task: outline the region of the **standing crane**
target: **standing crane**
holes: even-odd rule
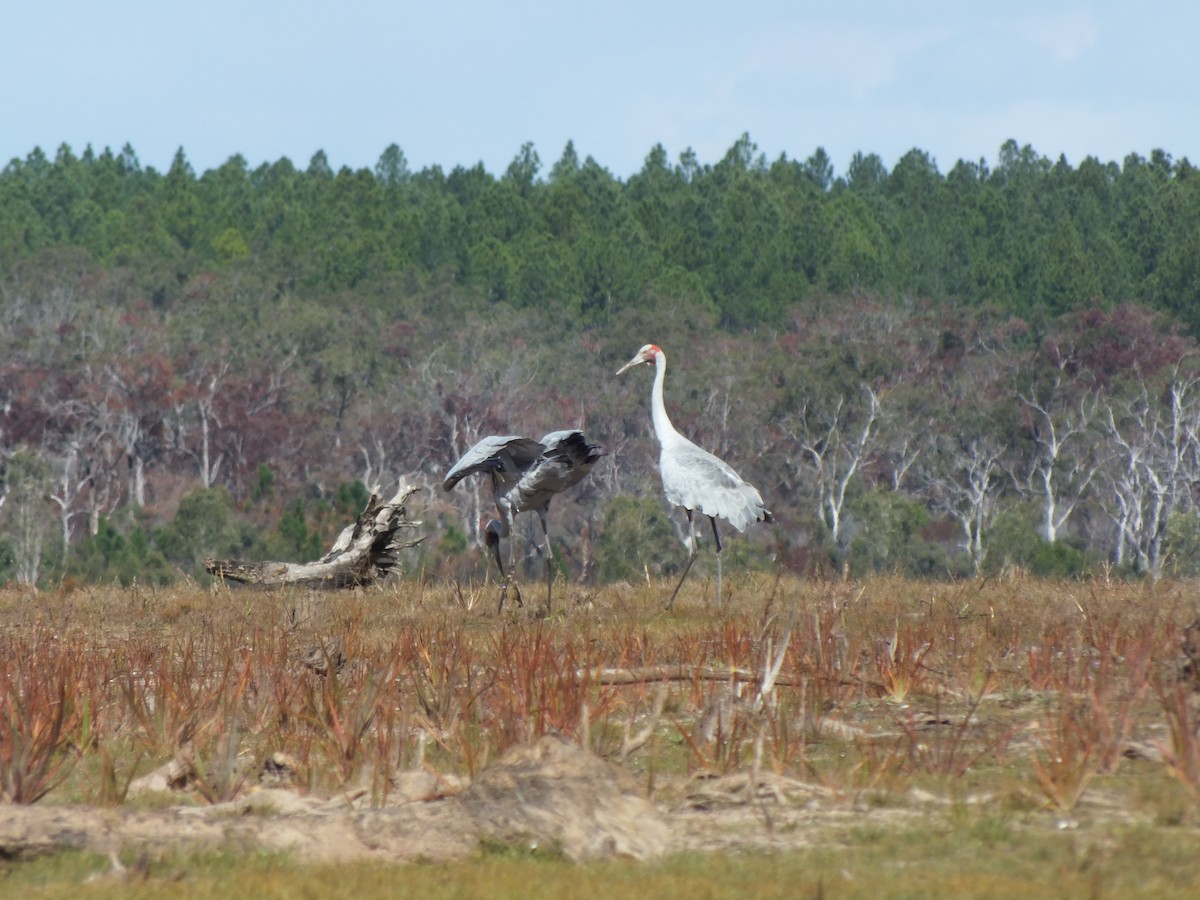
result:
[[[666,356],[657,345],[647,344],[615,374],[620,375],[641,363],[656,368],[651,398],[652,423],[660,446],[660,472],[666,497],[674,505],[683,507],[687,516],[689,557],[682,574],[666,605],[669,610],[698,554],[694,517],[697,512],[708,517],[713,531],[717,560],[717,602],[719,608],[722,597],[721,560],[722,546],[716,523],[718,517],[723,518],[741,533],[750,522],[773,521],[757,488],[740,477],[736,471],[724,461],[698,446],[675,429],[666,411],[663,396]]]
[[[485,542],[492,549],[502,580],[499,610],[503,609],[513,567],[513,549],[511,539],[509,567],[507,574],[501,557],[500,540],[511,536],[513,521],[518,514],[532,510],[538,514],[544,534],[547,583],[547,613],[551,608],[553,574],[552,548],[548,533],[547,514],[552,497],[581,482],[605,453],[599,446],[588,442],[583,432],[578,430],[562,430],[549,433],[539,441],[519,436],[487,436],[472,446],[447,473],[443,482],[444,490],[449,491],[466,476],[478,473],[490,476],[499,519],[490,519],[485,528]],[[517,597],[520,604],[520,591],[517,587]]]

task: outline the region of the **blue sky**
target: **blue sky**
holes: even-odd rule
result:
[[[702,163],[714,163],[746,132],[768,158],[806,158],[821,145],[842,174],[856,151],[879,154],[888,168],[914,146],[931,154],[944,174],[959,158],[994,161],[1007,138],[1076,165],[1087,155],[1114,162],[1159,148],[1200,165],[1200,3],[939,2],[666,2],[614,0],[600,4],[525,0],[409,3],[402,0],[214,0],[184,4],[165,0],[23,2],[0,19],[0,165],[39,146],[51,156],[63,142],[75,149],[133,146],[143,165],[166,169],[180,146],[198,173],[241,153],[252,167],[286,156],[301,168],[321,149],[334,167],[371,167],[391,142],[400,145],[412,169],[477,164],[500,175],[526,142],[532,142],[547,172],[569,141],[621,179],[638,171],[654,144],[662,144],[672,160],[691,147]]]

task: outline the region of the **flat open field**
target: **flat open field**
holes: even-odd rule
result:
[[[0,891],[35,896],[289,895],[366,896],[412,890],[426,896],[612,896],[614,891],[659,896],[1196,896],[1200,886],[1200,692],[1200,635],[1186,628],[1200,613],[1200,596],[1192,583],[1044,582],[1026,578],[941,584],[888,578],[836,583],[735,574],[721,610],[703,578],[687,583],[672,613],[660,609],[672,585],[556,586],[556,614],[543,619],[529,609],[543,593],[527,585],[527,607],[495,611],[496,588],[403,583],[381,590],[334,594],[88,588],[35,594],[0,591]]]

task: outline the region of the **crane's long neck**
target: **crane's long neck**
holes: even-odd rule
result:
[[[660,444],[668,443],[678,435],[672,424],[665,407],[664,398],[664,384],[666,364],[665,354],[659,349],[655,359],[655,373],[652,391],[652,420],[655,432]]]

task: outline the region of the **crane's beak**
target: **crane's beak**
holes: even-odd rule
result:
[[[628,362],[616,372],[616,375],[620,375],[632,368],[645,362],[645,360],[640,352],[635,357]]]

